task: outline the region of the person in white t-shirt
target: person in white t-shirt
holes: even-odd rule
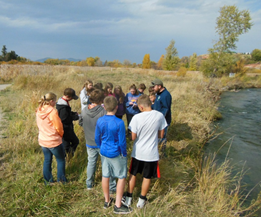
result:
[[[162,138],[164,134],[164,129],[167,125],[165,118],[162,113],[151,109],[151,102],[148,96],[144,94],[139,97],[137,101],[138,106],[141,113],[135,115],[132,119],[128,127],[131,131],[132,135],[132,140],[134,140],[133,150],[131,155],[132,159],[129,171],[130,174],[128,184],[128,189],[127,194],[122,201],[125,205],[130,206],[132,199],[132,194],[135,186],[137,173],[143,174],[143,179],[141,192],[137,206],[139,208],[143,208],[147,199],[146,195],[149,189],[152,177],[156,178],[160,178],[160,174],[158,162],[159,161],[158,142],[158,138]]]

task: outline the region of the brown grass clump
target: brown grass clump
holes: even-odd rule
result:
[[[231,177],[231,168],[227,160],[219,167],[213,158],[207,157],[202,161],[202,147],[212,134],[210,124],[218,115],[216,109],[219,94],[227,83],[232,81],[219,79],[205,80],[200,75],[196,76],[177,77],[175,72],[159,72],[155,70],[98,68],[86,67],[58,66],[17,66],[1,65],[1,76],[6,81],[12,81],[14,85],[0,94],[0,105],[6,113],[7,128],[4,133],[5,139],[1,141],[0,152],[0,181],[1,185],[0,194],[0,211],[3,216],[107,216],[113,216],[112,209],[103,210],[103,195],[101,185],[101,165],[98,166],[96,176],[96,185],[93,191],[87,191],[85,182],[87,159],[83,130],[75,121],[75,131],[80,140],[80,143],[73,158],[67,161],[66,172],[69,183],[64,185],[44,186],[42,175],[43,154],[37,140],[38,132],[35,120],[35,111],[37,107],[37,102],[43,94],[52,90],[59,98],[66,87],[73,87],[78,95],[86,79],[90,79],[95,83],[100,82],[104,83],[111,82],[115,85],[120,85],[126,94],[131,84],[145,83],[148,88],[150,82],[157,77],[161,79],[173,97],[172,114],[173,120],[169,130],[169,135],[166,152],[167,157],[159,161],[162,179],[153,180],[148,196],[149,202],[144,209],[140,210],[135,207],[140,191],[142,178],[138,175],[137,184],[133,196],[133,213],[129,216],[237,216],[249,214],[255,211],[260,203],[259,199],[253,204],[248,207],[244,208],[242,202],[244,198],[240,193],[240,176]],[[72,110],[80,112],[80,100],[71,102]],[[237,78],[233,81],[244,85],[245,77]],[[128,140],[128,160],[132,149],[132,142]],[[55,178],[56,168],[54,161],[53,172]],[[250,78],[246,84],[254,83]]]

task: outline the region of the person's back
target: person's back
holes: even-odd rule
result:
[[[134,142],[132,154],[132,157],[134,157],[137,159],[145,161],[155,161],[159,160],[158,145],[158,131],[161,130],[161,126],[165,123],[165,119],[163,115],[160,112],[153,110],[150,111],[142,112],[134,116],[129,127],[129,129],[137,134],[137,138]]]
[[[124,190],[125,185],[125,181],[127,174],[127,152],[126,147],[125,126],[123,121],[115,116],[115,114],[118,108],[118,103],[115,97],[109,96],[104,99],[104,106],[108,114],[98,119],[96,126],[95,135],[95,141],[100,150],[102,165],[102,186],[105,199],[104,208],[107,209],[111,205],[112,199],[110,198],[109,185],[109,178],[112,177],[118,178],[115,204],[114,208],[114,212],[118,214],[126,214],[131,212],[133,210],[131,208],[126,206],[121,203],[122,197]]]
[[[106,110],[101,106],[102,101],[103,103],[104,96],[103,92],[101,90],[97,89],[91,92],[89,99],[92,104],[91,104],[83,109],[81,114],[82,118],[82,125],[84,129],[85,138],[86,142],[86,147],[88,156],[87,173],[87,177],[86,181],[87,189],[90,190],[93,188],[94,184],[96,168],[98,158],[99,154],[99,149],[95,142],[95,130],[96,124],[98,119],[106,114]],[[115,188],[111,189],[116,191],[116,182],[114,183],[114,187]]]
[[[100,151],[101,155],[103,155],[107,157],[112,158],[119,156],[122,153],[125,158],[127,154],[126,151],[126,143],[125,130],[125,126],[124,121],[120,119],[113,115],[106,115],[102,117],[97,121],[97,126],[99,126],[98,131],[96,127],[96,136],[97,140],[101,139],[101,147]]]
[[[143,208],[147,200],[146,195],[149,189],[152,177],[156,178],[160,178],[160,173],[158,163],[159,158],[158,145],[158,137],[162,139],[164,132],[164,128],[168,125],[162,113],[151,109],[151,101],[147,95],[143,94],[144,95],[140,96],[137,102],[139,109],[141,113],[134,116],[129,124],[129,128],[131,131],[132,140],[134,140],[133,150],[131,156],[132,158],[129,172],[130,174],[128,185],[128,189],[125,199],[124,197],[122,203],[128,206],[131,204],[133,191],[136,183],[136,176],[138,173],[143,174],[143,180],[142,185],[141,192],[137,206],[139,208]]]

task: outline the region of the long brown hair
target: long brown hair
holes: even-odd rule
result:
[[[109,94],[107,89],[109,89],[107,88],[113,89],[113,84],[109,82],[105,85],[104,92],[105,90],[105,95],[108,96],[108,94]]]
[[[90,80],[86,80],[86,81],[83,86],[82,89],[84,89],[85,88],[88,95],[90,94],[90,92],[94,89],[88,90],[88,86],[89,84],[93,84],[94,83]]]
[[[119,96],[119,103],[123,103],[124,101],[125,95],[122,90],[122,87],[119,85],[114,88],[114,92],[115,96]],[[117,88],[119,91],[119,95],[117,94],[116,93]]]

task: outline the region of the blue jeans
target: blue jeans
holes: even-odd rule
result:
[[[92,188],[94,184],[94,183],[96,168],[98,157],[100,154],[100,149],[96,148],[91,148],[87,147],[88,160],[87,169],[87,177],[86,182],[87,188]],[[116,180],[114,178],[110,178],[110,191],[116,191]]]
[[[60,182],[65,182],[67,181],[65,175],[65,156],[64,149],[62,144],[59,145],[59,146],[52,148],[50,148],[42,147],[43,152],[44,156],[43,170],[43,174],[45,182],[45,184],[47,184],[51,182],[54,182],[52,174],[52,161],[53,155],[55,156],[57,163],[57,181]]]

